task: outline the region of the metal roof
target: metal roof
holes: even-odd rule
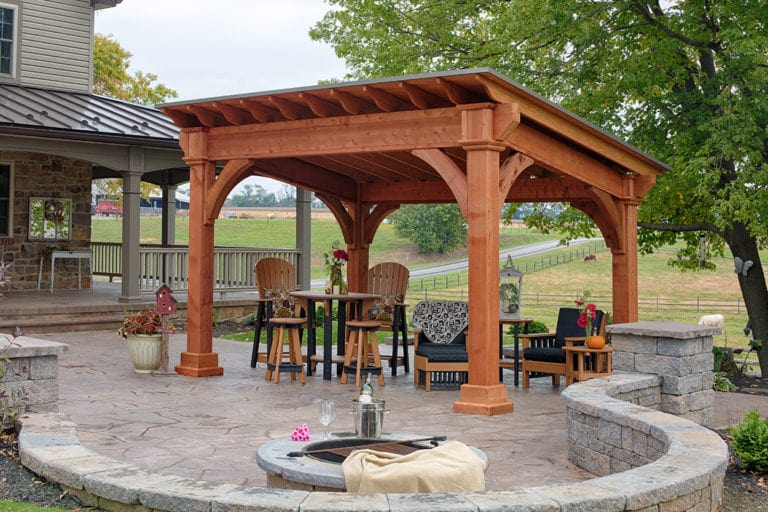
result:
[[[7,134],[73,139],[100,142],[136,144],[148,146],[178,148],[178,138],[179,130],[169,118],[156,108],[134,104],[87,93],[37,88],[0,83],[0,133]]]

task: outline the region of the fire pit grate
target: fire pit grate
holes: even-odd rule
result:
[[[290,452],[288,456],[306,456],[321,461],[340,464],[355,450],[368,449],[403,455],[411,453],[418,450],[429,449],[437,445],[437,441],[446,439],[444,436],[423,439],[411,440],[352,438],[325,440],[306,445],[301,452]]]

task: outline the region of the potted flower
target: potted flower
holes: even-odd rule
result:
[[[597,314],[596,304],[591,303],[587,303],[585,299],[589,296],[585,293],[581,300],[574,301],[581,313],[577,321],[577,325],[586,330],[586,345],[591,349],[600,349],[604,347],[606,342],[604,337],[597,334],[597,328],[594,324]]]
[[[156,311],[149,309],[136,313],[129,313],[124,317],[122,326],[117,333],[126,340],[130,357],[136,373],[150,373],[161,366],[162,323],[160,315]]]
[[[337,294],[342,293],[346,293],[346,286],[343,279],[342,273],[342,269],[348,260],[348,253],[340,247],[340,243],[337,239],[332,245],[331,251],[323,254],[325,268],[329,273],[329,281],[326,287],[326,293],[332,293]]]

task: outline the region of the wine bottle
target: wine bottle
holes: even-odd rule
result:
[[[373,399],[372,395],[373,393],[373,389],[371,383],[371,375],[370,372],[367,376],[366,380],[361,387],[358,402],[361,403],[371,403]]]

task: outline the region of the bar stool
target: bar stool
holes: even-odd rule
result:
[[[378,376],[378,382],[381,387],[385,385],[376,335],[381,323],[377,321],[365,320],[351,320],[346,323],[349,333],[345,351],[345,359],[340,382],[346,384],[348,375],[354,373],[356,378],[355,382],[356,386],[360,386],[361,380],[361,375],[373,374]],[[354,355],[356,359],[354,366],[352,360]]]
[[[306,380],[303,363],[299,330],[305,326],[306,322],[305,318],[271,318],[268,322],[277,329],[270,348],[265,376],[265,380],[271,380],[274,372],[274,380],[275,384],[279,383],[281,371],[291,372],[291,380],[295,380],[298,372],[300,384],[305,384]],[[287,342],[288,348],[288,363],[283,361],[283,347]]]

